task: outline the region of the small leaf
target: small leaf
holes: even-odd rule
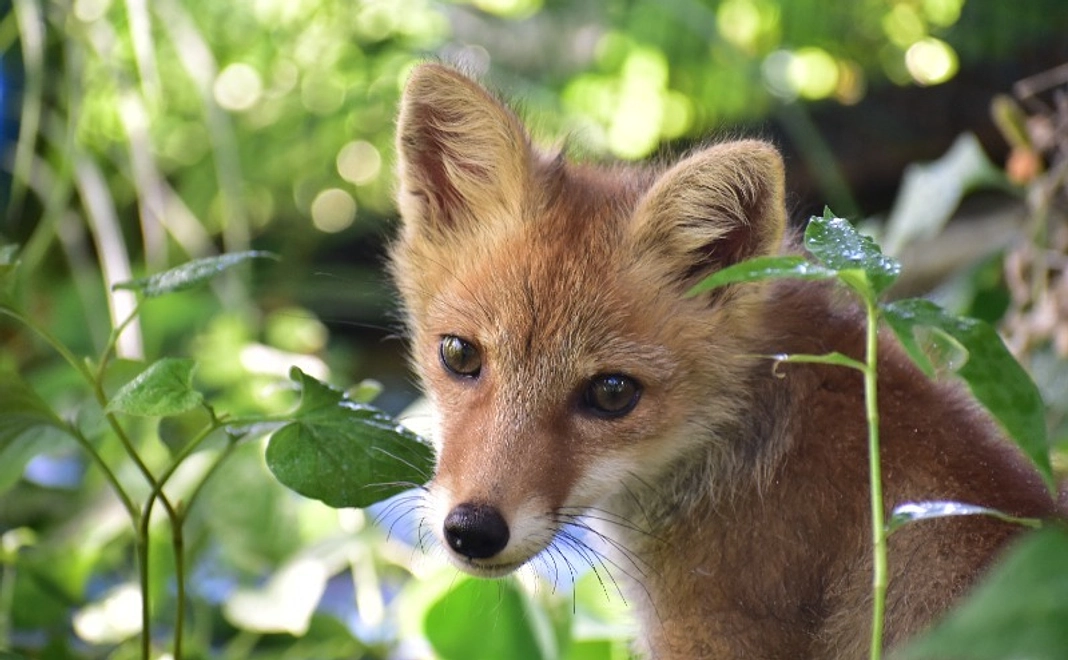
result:
[[[353,402],[342,392],[313,378],[296,368],[290,376],[301,385],[301,400],[290,422],[272,435],[266,454],[267,465],[281,483],[305,496],[320,500],[332,507],[366,507],[429,480],[433,465],[433,450],[418,437],[375,408]]]
[[[203,395],[192,387],[193,373],[196,367],[194,360],[187,358],[164,358],[151,365],[139,375],[120,389],[107,405],[106,412],[116,412],[139,416],[172,416],[191,410],[202,403]]]
[[[821,355],[799,354],[781,354],[772,357],[778,362],[793,363],[817,363],[848,367],[862,372],[867,370],[867,366],[863,363],[839,352],[833,352]]]
[[[272,253],[264,251],[247,251],[194,260],[163,272],[143,278],[115,284],[114,289],[127,289],[139,291],[145,296],[150,298],[195,287],[213,278],[219,274],[237,265],[256,258],[266,258],[277,259],[278,257]]]
[[[933,370],[927,351],[920,343],[924,328],[934,328],[952,337],[969,356],[956,372],[964,380],[975,397],[992,415],[1034,463],[1050,488],[1054,487],[1048,447],[1044,405],[1037,387],[1024,369],[1018,364],[993,327],[982,321],[950,314],[929,300],[909,299],[882,306],[883,316],[910,356],[920,367],[930,374]]]
[[[64,424],[53,412],[46,402],[17,375],[10,372],[0,372],[0,493],[10,488],[21,478],[26,466],[35,456],[67,446],[72,440]]]
[[[861,234],[846,220],[834,217],[828,208],[823,217],[813,216],[806,230],[804,239],[805,247],[825,266],[836,271],[858,270],[864,273],[874,294],[878,295],[889,287],[897,278],[900,272],[900,263],[882,253],[877,244],[869,237]],[[847,282],[856,288],[856,284],[851,281]]]
[[[764,256],[747,260],[733,265],[716,272],[704,279],[689,290],[687,295],[692,296],[726,285],[743,282],[756,282],[771,279],[789,278],[811,280],[829,279],[835,276],[835,272],[813,263],[800,256]]]
[[[924,502],[902,504],[895,507],[887,524],[887,533],[889,534],[909,523],[925,520],[947,517],[973,515],[984,515],[1034,528],[1040,527],[1042,523],[1039,519],[1017,517],[988,507],[952,501],[928,501]]]
[[[1008,658],[1063,658],[1068,646],[1068,573],[1065,569],[1065,559],[1068,555],[1068,531],[1057,525],[1027,536],[1014,549],[974,591],[972,595],[931,631],[909,645],[895,656],[907,660],[966,658],[970,660],[1002,660]]]

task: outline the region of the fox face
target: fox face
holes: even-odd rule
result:
[[[429,63],[414,69],[405,91],[398,125],[399,195],[403,227],[391,253],[391,269],[405,307],[414,367],[435,409],[436,471],[427,491],[431,527],[459,568],[478,576],[501,576],[525,564],[561,536],[575,544],[567,529],[587,513],[626,528],[628,511],[658,516],[637,503],[637,491],[671,478],[672,466],[696,444],[720,443],[718,431],[746,405],[737,383],[749,364],[746,350],[763,294],[760,286],[731,287],[703,297],[686,297],[686,290],[708,273],[746,258],[777,250],[784,226],[782,163],[773,147],[754,141],[726,143],[696,153],[670,168],[601,168],[574,164],[535,149],[515,115],[476,84],[446,67]],[[710,480],[726,472],[737,449],[723,444],[722,464],[708,467]],[[663,506],[678,506],[673,496]]]

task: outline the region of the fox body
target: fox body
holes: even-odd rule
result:
[[[768,354],[837,352],[864,359],[864,318],[834,286],[792,282],[736,285],[691,298],[684,292],[710,272],[747,258],[794,249],[785,234],[784,172],[777,150],[758,140],[709,146],[668,167],[604,167],[572,163],[535,149],[516,116],[474,82],[445,66],[425,64],[415,69],[404,92],[398,127],[400,234],[392,249],[391,268],[405,308],[414,366],[435,408],[437,467],[427,493],[429,523],[456,565],[475,576],[507,575],[561,539],[566,544],[582,543],[569,530],[593,520],[640,620],[640,649],[654,658],[860,658],[869,648],[871,574],[867,434],[861,377],[852,369],[814,364],[771,364]],[[950,500],[986,505],[1020,516],[1050,516],[1054,506],[1041,480],[966,395],[954,385],[927,380],[888,336],[880,338],[878,380],[885,506],[911,501]],[[968,587],[1018,529],[995,519],[974,516],[942,519],[908,526],[891,536],[885,639],[890,647],[926,626]]]

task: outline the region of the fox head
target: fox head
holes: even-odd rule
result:
[[[516,116],[477,84],[445,66],[424,63],[413,71],[403,94],[397,133],[401,230],[391,253],[391,270],[403,302],[411,342],[412,362],[435,409],[436,471],[427,489],[431,526],[458,567],[481,577],[504,575],[530,560],[581,514],[668,478],[673,462],[684,460],[697,448],[722,445],[720,429],[739,413],[746,348],[761,310],[762,288],[750,284],[695,297],[685,295],[694,283],[719,268],[779,249],[785,220],[782,159],[771,146],[758,141],[727,142],[697,152],[666,168],[579,166],[536,149]],[[723,462],[738,449],[722,446]]]

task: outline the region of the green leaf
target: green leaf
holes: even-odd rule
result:
[[[778,362],[795,363],[817,363],[849,367],[862,372],[867,370],[866,364],[843,354],[839,352],[833,352],[821,355],[799,354],[780,354],[772,357]]]
[[[1068,555],[1068,531],[1060,527],[1051,527],[1027,536],[956,610],[929,632],[894,656],[907,660],[939,659],[1002,660],[1009,658],[1064,658],[1068,643],[1068,574],[1065,568],[1065,559]]]
[[[902,504],[895,507],[887,523],[887,534],[891,533],[909,523],[925,520],[947,517],[973,515],[984,515],[1019,524],[1023,526],[1037,528],[1041,526],[1041,521],[1037,519],[1013,516],[992,508],[977,505],[951,501],[924,501],[926,502],[908,503]]]
[[[354,402],[343,393],[295,368],[290,376],[300,384],[302,395],[297,410],[291,415],[292,421],[272,434],[266,454],[267,464],[278,480],[302,495],[322,501],[332,507],[365,507],[428,481],[433,467],[433,451],[421,439],[375,408]]]
[[[195,287],[208,281],[223,272],[247,261],[258,258],[278,259],[273,253],[262,251],[245,251],[194,260],[158,274],[114,285],[114,289],[127,289],[139,291],[145,296],[150,298]]]
[[[695,285],[687,294],[691,296],[730,284],[744,282],[754,282],[772,279],[792,278],[810,280],[828,279],[835,276],[835,272],[810,262],[803,257],[791,255],[792,256],[766,256],[753,258],[733,265],[716,272]]]
[[[7,297],[10,293],[15,273],[18,266],[18,246],[11,244],[0,245],[0,299]]]
[[[553,647],[556,643],[545,612],[537,609],[512,581],[497,581],[463,578],[427,611],[424,621],[426,637],[442,660],[495,660],[503,658],[519,660],[536,660],[559,656]]]
[[[982,321],[950,314],[932,302],[920,299],[909,299],[882,306],[882,314],[912,359],[929,373],[931,368],[926,349],[920,342],[925,328],[934,328],[952,337],[969,355],[956,372],[966,383],[975,397],[993,416],[1034,463],[1050,487],[1054,487],[1048,447],[1044,405],[1037,387],[1024,369],[1018,364],[993,327]]]
[[[859,271],[864,273],[873,293],[877,295],[887,289],[897,278],[900,272],[900,263],[882,253],[877,244],[869,237],[861,234],[846,220],[834,217],[828,208],[823,217],[815,216],[811,218],[804,236],[805,247],[825,266],[836,271]],[[856,289],[855,275],[846,282]]]
[[[164,358],[151,365],[139,375],[120,389],[107,405],[106,411],[112,413],[116,412],[139,416],[172,416],[191,410],[202,403],[203,395],[192,387],[193,373],[196,367],[195,361],[188,358]]]
[[[0,494],[12,487],[21,477],[27,464],[36,456],[65,446],[72,441],[64,423],[53,412],[47,403],[16,374],[9,372],[0,373]]]

